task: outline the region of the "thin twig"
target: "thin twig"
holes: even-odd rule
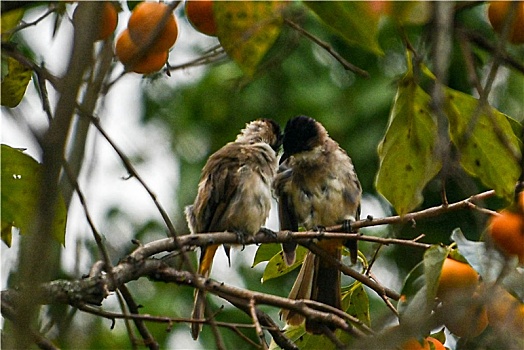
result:
[[[142,59],[143,59],[148,52],[150,52],[150,49],[155,43],[162,33],[164,29],[170,18],[173,14],[174,9],[182,2],[180,1],[174,1],[168,5],[167,11],[163,15],[158,23],[147,38],[148,39],[139,46],[137,51],[130,61],[124,64],[124,70],[119,76],[109,83],[107,84],[106,89],[110,88],[125,75],[133,70],[134,66]]]
[[[471,42],[475,44],[479,47],[487,51],[493,55],[497,52],[497,45],[489,41],[482,35],[478,32],[459,27],[457,30],[467,38]],[[512,68],[524,74],[524,65],[521,59],[515,58],[505,50],[499,53],[499,58],[504,65]]]
[[[338,269],[344,274],[353,278],[359,281],[373,290],[383,299],[387,297],[391,298],[395,300],[399,300],[400,294],[395,291],[383,286],[379,283],[369,277],[358,272],[350,268],[339,260],[335,258],[317,245],[311,242],[305,241],[307,242],[297,242],[307,248],[312,252],[320,257],[325,262],[332,265]]]
[[[388,308],[391,310],[396,317],[399,317],[399,313],[398,311],[387,296],[383,299],[383,300]],[[375,275],[370,272],[369,275],[372,279],[378,282],[378,280],[375,276]]]
[[[83,209],[85,217],[93,235],[94,239],[101,254],[104,262],[104,268],[109,274],[112,266],[110,257],[108,252],[103,242],[102,235],[98,231],[91,216],[88,208],[86,202],[85,198],[82,191],[79,186],[78,182],[74,178],[69,165],[64,158],[63,163],[63,167],[66,174],[78,197]]]
[[[28,329],[26,335],[40,348],[46,350],[58,350],[59,348],[48,339],[41,334],[37,332],[32,329]],[[15,315],[16,311],[13,305],[9,305],[8,303],[2,302],[2,315],[7,319],[12,320],[16,325],[16,317]],[[5,347],[10,346],[9,341],[7,336],[4,336],[2,342],[2,346]]]
[[[501,38],[497,43],[494,49],[492,62],[485,84],[481,89],[478,103],[471,117],[466,130],[462,136],[461,143],[465,143],[471,135],[477,125],[478,120],[480,119],[484,112],[490,120],[494,131],[497,137],[515,160],[519,161],[521,156],[519,149],[515,149],[511,144],[507,135],[501,130],[500,126],[497,122],[491,106],[489,105],[488,98],[491,91],[500,66],[503,61],[503,56],[506,51],[505,48],[512,24],[516,19],[517,9],[518,3],[515,2],[511,4],[505,19],[502,31]]]
[[[138,318],[134,318],[133,320],[136,326],[144,341],[144,343],[148,348],[152,350],[156,350],[160,348],[158,343],[148,329],[143,320]],[[139,314],[139,307],[135,302],[133,297],[125,284],[123,284],[118,288],[121,294],[129,308],[130,313],[127,313],[125,316],[132,314]]]
[[[256,304],[254,299],[250,299],[249,304],[249,306],[250,314],[254,324],[256,333],[258,335],[260,346],[263,349],[267,349],[267,344],[266,344],[263,331],[257,316],[256,309]]]
[[[346,60],[332,48],[332,46],[326,42],[323,41],[301,27],[297,24],[290,20],[288,18],[284,19],[285,23],[298,32],[302,35],[306,37],[319,46],[325,50],[342,65],[345,69],[350,71],[360,76],[365,78],[369,78],[369,73],[366,71],[354,65]]]
[[[57,4],[51,3],[49,3],[49,7],[47,11],[41,16],[35,20],[31,22],[23,22],[2,34],[2,36],[6,36],[8,37],[13,34],[19,31],[31,26],[35,26],[43,20],[48,16],[53,13],[56,12],[57,8]]]
[[[356,229],[370,226],[394,224],[405,223],[414,220],[418,220],[430,218],[438,216],[448,212],[450,212],[462,209],[469,209],[469,202],[481,201],[494,196],[496,191],[492,190],[489,190],[478,194],[473,195],[466,199],[450,204],[437,206],[406,214],[402,216],[394,216],[370,220],[363,220],[354,222],[351,226],[352,230],[356,230]],[[326,231],[335,231],[342,232],[342,225],[338,225],[326,229]]]
[[[137,337],[136,337],[132,327],[131,322],[129,318],[124,318],[124,324],[131,344],[131,348],[134,350],[138,349],[137,345],[138,345]],[[119,287],[116,291],[116,296],[121,310],[124,315],[129,315],[129,311],[125,305],[125,302],[123,297],[120,291],[120,285]]]
[[[26,67],[31,69],[41,77],[46,80],[49,81],[58,92],[62,92],[62,80],[52,74],[46,69],[40,66],[27,57],[21,52],[14,45],[7,43],[1,43],[2,54],[15,59],[20,63]]]
[[[37,285],[51,278],[53,259],[49,259],[56,242],[52,237],[53,223],[56,216],[56,202],[59,196],[59,189],[58,185],[67,138],[73,116],[77,95],[81,88],[83,76],[89,65],[85,58],[91,56],[93,44],[95,40],[96,33],[87,29],[92,25],[98,25],[98,19],[95,14],[103,4],[91,2],[78,4],[78,8],[85,16],[77,20],[73,36],[73,44],[67,67],[67,72],[62,81],[67,88],[60,95],[57,101],[53,120],[41,141],[40,146],[42,150],[42,167],[38,199],[35,205],[35,214],[28,233],[22,237],[22,241],[20,245],[18,271],[21,285]],[[16,314],[17,324],[13,331],[16,348],[28,348],[30,341],[27,336],[28,331],[38,315],[37,296],[32,288],[22,289],[22,297],[19,301]],[[92,14],[97,19],[92,23],[86,21]]]
[[[335,345],[336,349],[346,349],[346,347],[337,337],[334,332],[330,330],[327,326],[324,325],[322,328],[323,334]]]
[[[169,70],[172,71],[190,68],[190,67],[194,67],[211,63],[217,61],[226,57],[226,54],[224,50],[220,45],[211,49],[207,53],[192,60],[188,62],[174,66],[169,65]]]
[[[84,213],[92,232],[99,250],[103,256],[104,262],[104,270],[109,274],[110,278],[114,278],[112,271],[113,267],[108,253],[103,242],[102,237],[96,228],[88,209],[85,197],[68,163],[64,159],[63,166],[66,176],[77,195],[81,203]],[[132,312],[136,313],[138,312],[138,308],[126,286],[122,285],[118,290],[117,296],[121,309],[124,314],[128,314],[128,310],[125,306],[124,302],[133,309]],[[151,349],[158,349],[158,345],[145,326],[141,321],[135,321],[136,325],[144,339]],[[136,348],[136,344],[137,342],[128,319],[124,319],[125,324],[133,347]]]
[[[163,220],[167,227],[169,233],[171,237],[176,237],[177,233],[175,228],[169,216],[163,207],[159,202],[156,195],[147,184],[139,174],[132,163],[122,150],[120,149],[112,139],[101,126],[99,118],[96,117],[90,114],[85,114],[84,111],[80,110],[83,116],[89,118],[93,124],[106,140],[117,154],[120,158],[124,166],[130,175],[138,180],[139,182],[146,191],[153,201]]]
[[[477,73],[475,69],[473,52],[469,41],[466,34],[462,31],[458,30],[457,34],[458,40],[462,54],[464,58],[465,65],[467,70],[469,83],[474,86],[478,93],[481,94],[483,90],[480,80]]]

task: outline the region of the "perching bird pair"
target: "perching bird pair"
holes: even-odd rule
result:
[[[192,233],[218,232],[223,231],[235,232],[240,238],[255,235],[264,224],[269,214],[272,192],[278,197],[280,229],[297,232],[300,225],[308,230],[319,229],[359,219],[360,212],[361,188],[350,157],[328,134],[325,128],[314,119],[304,116],[298,116],[288,121],[283,136],[277,123],[268,119],[259,119],[248,124],[235,139],[211,155],[203,169],[195,202],[186,208],[186,217]],[[289,297],[293,299],[311,299],[340,309],[340,273],[338,269],[309,252],[306,257]],[[356,240],[320,240],[317,245],[339,261],[343,244],[349,248],[352,259],[356,261],[357,245]],[[198,272],[208,278],[218,244],[202,247]],[[204,320],[205,300],[205,290],[196,289],[192,319]],[[285,243],[283,247],[285,261],[289,265],[294,264],[296,243]],[[285,310],[283,314],[287,323],[295,325],[303,322],[303,316]],[[306,331],[313,333],[323,333],[322,324],[306,320]],[[201,329],[201,323],[192,323],[192,336],[196,340]],[[282,143],[284,152],[278,168],[277,154]],[[225,246],[226,253],[229,258],[229,247]]]

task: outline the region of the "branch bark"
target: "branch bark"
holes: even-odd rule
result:
[[[91,63],[86,57],[92,57],[93,45],[97,31],[90,30],[92,25],[96,27],[98,23],[91,23],[89,19],[98,17],[102,3],[86,3],[78,4],[78,10],[84,14],[74,21],[75,28],[72,52],[66,73],[62,80],[64,88],[58,100],[54,117],[49,128],[41,141],[43,156],[41,188],[34,222],[27,235],[22,236],[19,257],[19,273],[22,284],[28,286],[50,280],[53,269],[51,265],[58,259],[49,259],[57,243],[52,237],[52,229],[55,216],[55,204],[58,197],[58,185],[61,166],[71,122],[76,107],[76,99],[82,83],[84,73]],[[26,335],[29,329],[34,328],[38,313],[38,304],[34,301],[40,297],[34,294],[30,288],[25,288],[15,311],[16,326],[14,333],[14,347],[19,348],[28,348],[31,341]]]
[[[91,277],[72,281],[60,280],[40,284],[36,287],[23,286],[20,290],[6,290],[1,292],[2,312],[8,319],[14,314],[9,311],[19,309],[22,295],[32,294],[34,305],[52,304],[59,303],[75,306],[85,304],[100,305],[109,294],[131,281],[144,277],[148,277],[153,280],[206,289],[210,293],[227,300],[251,316],[253,315],[253,308],[250,303],[270,305],[274,307],[290,309],[307,317],[341,329],[358,337],[364,337],[372,331],[356,319],[337,309],[309,300],[293,300],[268,294],[251,291],[226,285],[220,282],[194,275],[191,271],[182,271],[169,267],[160,259],[154,258],[156,254],[214,244],[235,243],[239,244],[237,235],[233,233],[221,232],[180,236],[162,239],[138,246],[135,250],[113,267],[111,274],[103,274],[101,267],[105,268],[104,264],[94,263]],[[399,299],[398,293],[383,286],[367,275],[361,274],[330,257],[313,242],[317,239],[340,239],[341,237],[387,244],[405,244],[416,248],[427,249],[430,245],[412,240],[407,240],[367,236],[356,233],[339,233],[344,229],[341,225],[326,228],[327,232],[276,232],[274,236],[262,231],[252,237],[247,237],[243,244],[278,243],[288,242],[293,240],[326,259],[343,272],[369,286],[384,298]],[[471,204],[495,195],[494,191],[486,191],[455,203],[429,208],[402,216],[395,216],[378,219],[369,218],[352,223],[352,229],[378,225],[399,224],[436,216],[455,210],[477,208]],[[290,348],[290,342],[269,318],[255,307],[256,316],[260,325],[271,329],[266,328],[277,342],[284,348]]]

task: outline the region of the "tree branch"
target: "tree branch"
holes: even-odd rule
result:
[[[79,90],[81,86],[84,73],[92,62],[85,57],[92,57],[93,45],[95,40],[96,32],[89,29],[98,25],[99,18],[95,15],[103,5],[99,3],[83,3],[78,5],[78,10],[85,14],[74,21],[75,28],[72,52],[68,63],[67,72],[62,80],[64,88],[59,97],[56,105],[54,117],[40,144],[43,152],[40,191],[33,223],[28,233],[21,238],[19,257],[19,274],[22,285],[28,286],[50,280],[52,271],[51,264],[57,261],[49,258],[57,243],[52,236],[53,225],[55,218],[59,187],[58,186],[63,157]],[[27,330],[32,328],[36,321],[38,306],[34,300],[38,298],[31,289],[25,288],[15,310],[16,326],[14,330],[15,347],[22,348],[27,348],[29,344],[27,336]],[[88,20],[95,17],[94,23]]]
[[[88,278],[70,281],[58,280],[30,287],[35,304],[53,304],[57,303],[73,305],[90,304],[99,306],[108,295],[128,282],[143,277],[148,277],[154,280],[168,282],[205,289],[210,293],[229,301],[252,316],[253,310],[249,303],[262,304],[292,310],[309,318],[341,329],[359,338],[374,333],[357,319],[335,308],[310,300],[295,300],[229,286],[217,281],[197,276],[188,271],[180,271],[167,266],[161,259],[154,258],[155,254],[211,244],[239,243],[236,233],[222,232],[218,233],[196,234],[162,239],[139,246],[112,269],[112,276],[102,273],[105,264],[95,263]],[[261,231],[253,237],[246,237],[244,244],[277,243],[296,241],[335,266],[344,273],[358,280],[372,288],[385,300],[387,298],[398,299],[398,293],[382,286],[369,276],[358,273],[329,255],[312,242],[316,239],[333,239],[348,238],[388,244],[405,244],[409,246],[425,249],[430,245],[411,240],[393,239],[367,236],[356,233],[339,233],[343,228],[338,225],[327,228],[327,232],[278,232],[273,236]],[[461,209],[471,209],[471,203],[494,196],[494,191],[486,191],[455,203],[429,208],[402,216],[395,216],[378,219],[367,218],[353,223],[352,229],[378,225],[403,223],[439,215]],[[255,308],[256,316],[261,327],[265,326],[277,343],[289,344],[290,342],[269,318]],[[2,313],[9,319],[9,309],[19,305],[20,297],[24,290],[22,286],[22,293],[18,290],[1,291]]]
[[[369,73],[366,71],[354,65],[346,60],[327,43],[323,41],[301,27],[299,25],[288,19],[284,19],[285,23],[298,32],[325,50],[343,66],[345,70],[350,71],[360,76],[365,78],[369,78]]]

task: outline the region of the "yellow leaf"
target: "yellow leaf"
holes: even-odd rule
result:
[[[1,233],[0,237],[3,242],[9,247],[11,247],[12,239],[12,230],[13,226],[12,225],[7,223],[7,222],[2,221],[1,224]]]
[[[16,60],[10,57],[6,58],[2,57],[2,66],[7,65],[7,74],[2,78],[1,87],[1,97],[0,104],[4,106],[12,108],[17,106],[20,102],[24,95],[28,84],[31,79],[32,71],[24,66]]]
[[[1,18],[1,27],[2,41],[8,41],[11,35],[6,33],[13,28],[19,23],[23,16],[25,10],[23,8],[19,8],[5,13],[2,13]]]
[[[235,1],[229,2],[218,1],[214,3],[214,13],[217,24],[217,36],[226,53],[235,61],[248,76],[252,76],[256,71],[258,65],[279,36],[283,22],[282,11],[286,3],[279,1]]]

